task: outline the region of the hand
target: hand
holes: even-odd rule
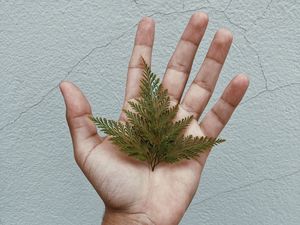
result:
[[[98,136],[95,125],[87,117],[92,114],[91,107],[81,91],[76,86],[69,82],[61,82],[60,87],[65,100],[67,111],[66,115],[72,138],[75,157],[77,163],[105,203],[105,214],[102,224],[178,224],[190,203],[197,189],[202,171],[209,152],[201,154],[194,160],[186,160],[173,164],[160,163],[152,173],[146,163],[138,161],[124,154],[106,138]],[[228,30],[220,29],[216,33],[206,56],[193,82],[183,99],[182,95],[192,66],[193,60],[199,44],[204,34],[208,21],[207,15],[203,13],[195,13],[189,21],[172,57],[169,62],[163,80],[163,85],[168,91],[173,103],[181,102],[177,117],[182,118],[193,114],[194,119],[186,132],[195,136],[204,136],[217,137],[226,124],[245,93],[249,83],[246,75],[239,75],[233,78],[215,105],[203,118],[199,125],[198,121],[212,94],[223,64],[228,53],[232,40],[232,35]],[[138,97],[139,89],[139,81],[142,75],[143,67],[141,60],[141,55],[150,65],[154,34],[154,21],[149,18],[143,18],[138,25],[133,51],[129,64],[125,98],[123,108],[128,107],[128,100]],[[121,112],[120,120],[126,119]]]

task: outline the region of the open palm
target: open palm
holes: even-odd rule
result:
[[[76,161],[89,180],[105,203],[106,209],[103,223],[110,224],[178,224],[196,192],[200,178],[208,153],[204,153],[194,160],[186,160],[173,164],[160,163],[152,173],[147,164],[136,160],[119,151],[117,147],[111,143],[109,139],[98,135],[95,125],[87,117],[92,114],[90,105],[80,90],[70,82],[62,82],[60,86],[65,100],[67,111],[67,119],[71,133]],[[195,13],[191,18],[185,29],[173,55],[168,64],[163,80],[163,86],[167,89],[173,104],[180,103],[177,119],[192,115],[195,117],[186,132],[195,136],[204,136],[217,137],[228,121],[234,110],[241,100],[248,86],[248,78],[244,75],[237,75],[228,85],[220,98],[210,111],[204,116],[200,123],[198,121],[212,94],[220,72],[232,42],[232,34],[223,28],[217,31],[206,56],[193,82],[183,99],[182,96],[198,46],[204,34],[208,21],[207,15],[203,13]],[[154,21],[149,18],[144,18],[139,22],[132,55],[129,64],[125,98],[123,108],[127,108],[129,100],[139,96],[139,82],[142,76],[143,65],[140,59],[142,56],[150,65],[154,34]],[[122,112],[119,120],[127,120]]]

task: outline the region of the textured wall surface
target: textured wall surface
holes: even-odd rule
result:
[[[130,55],[137,22],[144,15],[152,16],[156,21],[156,38],[153,57],[153,70],[161,75],[184,27],[193,12],[202,11],[209,13],[210,22],[197,56],[191,79],[201,62],[215,31],[220,27],[228,27],[234,34],[234,42],[212,100],[214,102],[232,76],[240,72],[248,73],[252,83],[243,102],[222,134],[228,141],[211,154],[204,170],[200,187],[181,224],[195,224],[218,225],[245,224],[300,225],[300,219],[300,78],[300,2],[296,0],[255,0],[251,1],[241,0],[194,0],[146,1],[142,0],[98,1],[0,1],[0,97],[0,225],[100,224],[104,205],[74,162],[71,142],[65,119],[65,105],[57,87],[61,80],[68,79],[80,86],[92,104],[94,113],[116,119],[123,100],[127,66]]]

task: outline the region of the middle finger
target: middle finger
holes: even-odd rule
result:
[[[200,42],[205,32],[207,25],[208,21],[208,17],[205,13],[199,12],[192,15],[182,35],[180,40],[177,45],[176,49],[171,58],[168,64],[162,83],[164,88],[168,89],[168,93],[173,101],[179,102],[181,97],[189,75],[191,70],[192,64],[197,50]]]

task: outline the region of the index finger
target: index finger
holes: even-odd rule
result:
[[[133,49],[130,61],[128,66],[128,70],[126,87],[125,98],[125,102],[129,100],[137,97],[139,93],[139,83],[143,73],[144,65],[141,60],[142,56],[148,65],[152,64],[151,63],[152,49],[153,48],[154,36],[155,27],[154,20],[149,17],[145,17],[139,22],[137,30]]]

